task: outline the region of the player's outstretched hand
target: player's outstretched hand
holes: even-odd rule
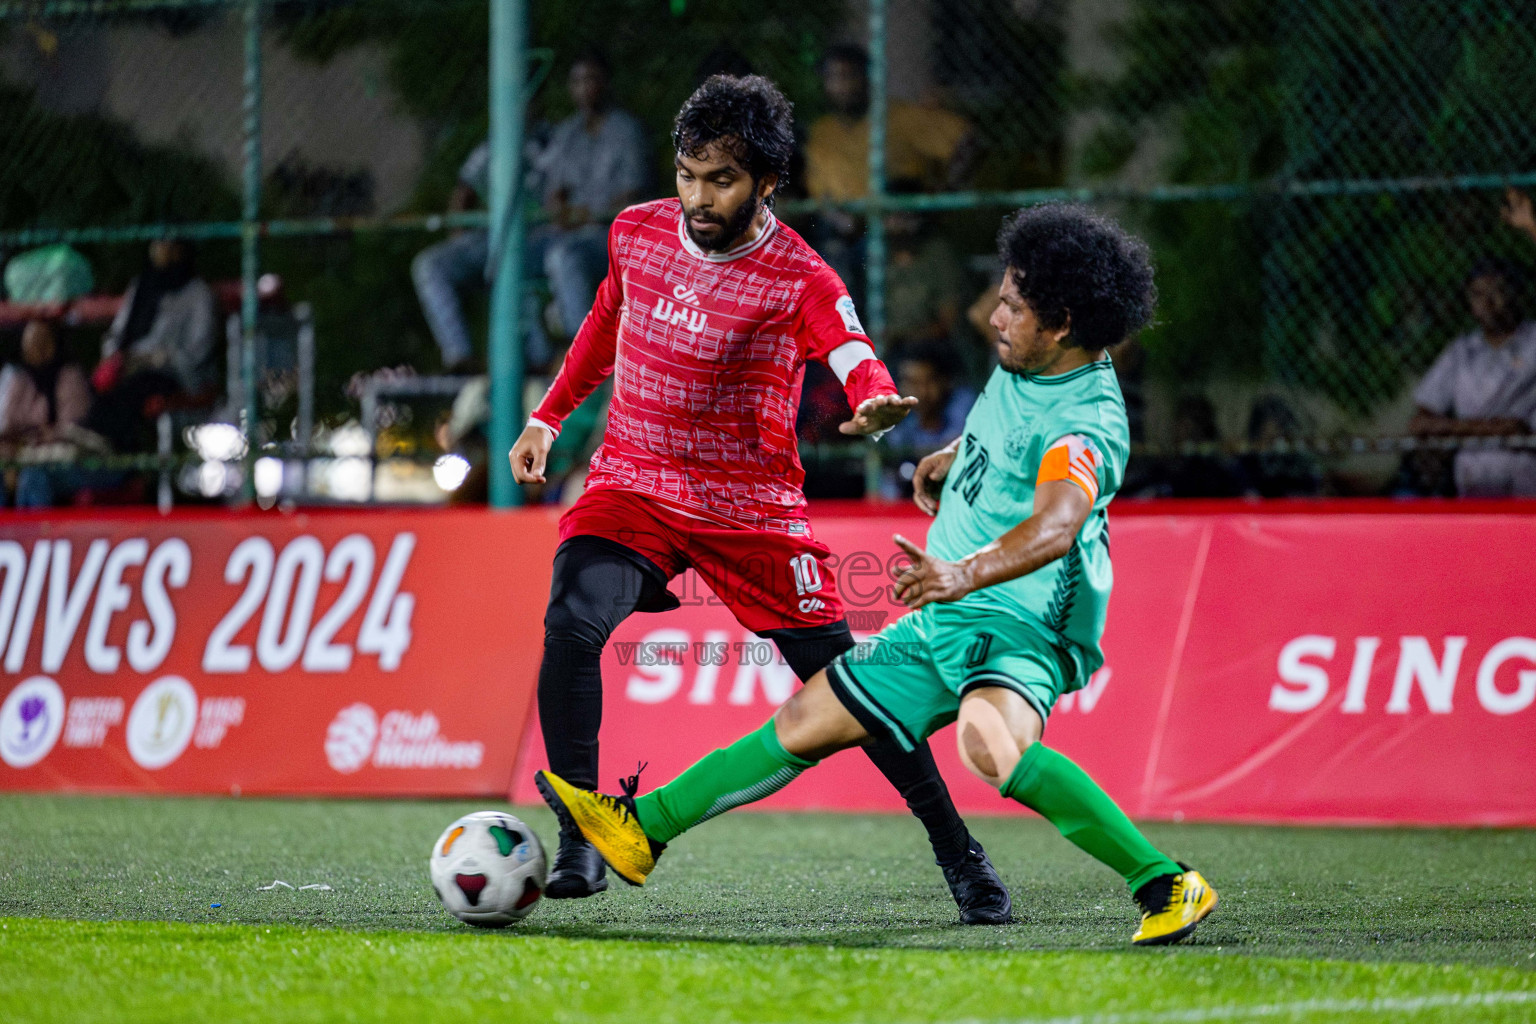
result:
[[[840,424],[839,431],[848,435],[868,435],[888,429],[901,421],[918,402],[916,397],[905,397],[894,394],[882,394],[870,398],[860,403],[851,420]]]
[[[524,430],[515,443],[509,455],[514,480],[519,483],[544,483],[546,462],[554,437],[551,431],[543,427],[530,424]]]
[[[958,441],[928,455],[919,462],[913,476],[914,499],[919,508],[929,515],[935,515],[938,509],[938,495],[957,454]]]
[[[931,602],[949,603],[958,600],[971,592],[970,574],[966,566],[932,557],[923,549],[898,534],[893,536],[893,540],[912,560],[910,565],[893,567],[891,571],[896,581],[894,596],[908,607],[915,610]]]

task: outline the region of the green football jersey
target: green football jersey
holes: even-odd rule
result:
[[[1062,375],[1039,376],[995,370],[966,419],[964,431],[940,497],[940,509],[927,537],[927,550],[937,557],[955,561],[996,539],[1031,516],[1038,479],[1072,479],[1093,497],[1093,508],[1067,555],[1025,576],[976,591],[949,607],[1000,614],[1023,621],[1053,642],[1078,670],[1066,689],[1077,689],[1104,663],[1100,645],[1112,583],[1107,507],[1122,481],[1129,451],[1129,431],[1123,398],[1111,362],[1106,358]]]

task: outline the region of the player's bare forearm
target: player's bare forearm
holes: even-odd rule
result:
[[[914,610],[930,602],[954,602],[973,592],[1027,575],[1066,555],[1093,506],[1083,488],[1069,481],[1047,481],[1037,487],[1034,514],[996,540],[957,561],[951,562],[933,557],[899,535],[893,539],[913,560],[911,565],[896,571],[895,597]]]

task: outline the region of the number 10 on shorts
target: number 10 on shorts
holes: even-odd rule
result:
[[[803,613],[811,613],[825,606],[820,599],[804,596],[820,590],[823,585],[818,563],[814,553],[804,553],[791,557],[789,562],[798,594],[803,598],[799,603],[799,610]]]

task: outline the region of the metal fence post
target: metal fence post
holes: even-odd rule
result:
[[[258,414],[256,386],[256,331],[258,311],[258,240],[260,228],[262,177],[262,76],[261,55],[262,0],[246,0],[244,7],[245,32],[244,49],[245,65],[243,99],[244,126],[241,285],[241,384],[243,391],[243,434],[247,445],[242,467],[241,496],[248,501],[254,497],[254,467],[257,443]]]
[[[886,253],[883,213],[886,187],[887,69],[887,0],[869,0],[869,71],[868,198],[865,246],[866,285],[865,314],[868,332],[878,351],[884,356],[885,326],[885,275]],[[871,443],[865,453],[865,493],[870,496],[878,493],[881,471],[879,450]]]
[[[521,494],[513,480],[507,456],[521,427],[524,371],[521,332],[524,227],[523,200],[519,186],[525,105],[524,86],[527,79],[527,0],[491,0],[490,144],[491,148],[490,255],[492,270],[488,368],[490,373],[489,494],[491,507],[504,508],[520,504]]]

